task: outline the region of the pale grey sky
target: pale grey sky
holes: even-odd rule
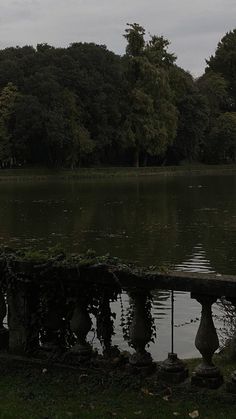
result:
[[[196,76],[201,74],[205,66],[205,59],[214,53],[217,43],[226,32],[236,27],[236,0],[97,0],[0,0],[0,48],[18,45],[34,45],[45,42],[57,46],[65,46],[73,42],[93,42],[106,44],[108,48],[119,54],[123,54],[125,49],[125,41],[122,37],[127,22],[136,22],[140,24],[149,32],[153,34],[162,35],[171,41],[171,49],[178,57],[178,64]]]

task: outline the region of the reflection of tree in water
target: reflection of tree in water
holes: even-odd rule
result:
[[[181,243],[181,235],[178,229],[178,209],[176,206],[176,201],[171,194],[169,190],[169,183],[162,179],[162,181],[130,181],[119,184],[111,185],[106,184],[104,188],[99,185],[99,189],[95,192],[94,199],[96,203],[96,209],[93,213],[94,218],[91,223],[91,231],[94,227],[98,232],[98,241],[94,245],[102,252],[110,251],[112,254],[128,260],[135,260],[144,265],[150,264],[159,266],[168,264],[169,259],[174,262],[186,254],[186,239],[184,248]]]
[[[80,203],[74,199],[73,190],[70,184],[58,183],[54,184],[40,183],[35,184],[26,182],[22,184],[13,184],[1,185],[1,199],[0,214],[2,223],[1,227],[4,243],[10,244],[14,243],[14,247],[18,245],[28,245],[39,248],[46,247],[55,244],[62,243],[66,247],[71,246],[71,235],[77,222],[77,216]],[[84,213],[81,221],[84,228],[90,223],[94,207],[89,207]]]
[[[50,245],[61,241],[67,247],[76,251],[80,251],[89,247],[97,250],[100,254],[109,252],[116,256],[131,260],[137,260],[143,265],[151,264],[164,265],[170,260],[174,262],[183,257],[186,252],[186,240],[184,240],[185,246],[182,246],[181,239],[182,234],[178,226],[179,222],[178,203],[172,183],[165,180],[149,181],[132,179],[127,181],[114,181],[78,183],[34,184],[30,183],[1,186],[1,199],[4,205],[1,205],[1,220],[4,220],[4,235],[9,240],[16,237],[36,246]],[[40,243],[34,242],[35,238]]]
[[[193,267],[197,247],[200,243],[205,254],[205,260],[209,262],[215,271],[225,273],[235,273],[236,267],[235,237],[236,223],[236,176],[214,176],[202,177],[190,177],[122,179],[94,181],[89,182],[27,183],[1,184],[0,225],[2,238],[9,243],[16,237],[20,240],[19,245],[26,244],[41,247],[61,242],[70,250],[80,252],[92,247],[100,254],[110,253],[123,259],[135,261],[143,265],[174,266],[193,259]]]

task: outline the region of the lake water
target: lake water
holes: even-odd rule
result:
[[[236,274],[236,176],[221,176],[152,177],[75,182],[32,182],[0,183],[0,244],[7,244],[14,248],[31,246],[41,249],[60,244],[69,251],[82,252],[90,248],[102,255],[107,253],[144,266],[164,266],[181,270],[230,274]],[[191,300],[188,293],[175,293],[175,349],[183,358],[198,354],[194,347],[194,340],[199,322],[200,306],[195,300]],[[165,291],[156,291],[154,297],[153,310],[157,331],[157,342],[151,345],[151,350],[155,359],[164,359],[170,347],[170,293]],[[119,325],[120,306],[117,302],[113,308],[117,313],[115,344],[123,342],[121,329]],[[128,296],[122,296],[124,306],[128,306]]]

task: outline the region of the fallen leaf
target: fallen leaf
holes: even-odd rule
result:
[[[170,395],[167,395],[162,398],[164,399],[162,400],[169,401],[170,397]]]
[[[199,413],[198,410],[194,410],[194,411],[189,413],[189,416],[193,419],[198,418],[199,417]]]
[[[180,413],[178,412],[173,412],[173,415],[176,416],[180,416]]]
[[[48,370],[45,368],[42,370],[43,375],[44,374],[46,374]]]
[[[148,389],[146,388],[141,388],[141,392],[146,395],[149,395],[150,394]]]
[[[142,411],[137,411],[133,413],[136,415],[141,415],[142,413]]]

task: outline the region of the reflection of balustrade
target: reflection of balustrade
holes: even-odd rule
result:
[[[127,362],[128,371],[153,371],[154,364],[151,356],[147,350],[147,346],[154,337],[154,330],[151,312],[151,290],[168,289],[187,291],[202,305],[201,319],[195,343],[202,356],[202,362],[195,370],[191,380],[193,384],[212,388],[216,388],[223,383],[222,375],[211,359],[219,345],[218,339],[212,316],[212,304],[223,295],[235,304],[236,300],[236,277],[218,276],[203,274],[174,273],[164,274],[127,269],[108,265],[97,265],[80,268],[55,264],[40,273],[39,264],[35,270],[32,264],[25,275],[15,267],[15,276],[10,282],[0,264],[0,273],[4,286],[0,296],[0,350],[6,348],[8,341],[8,330],[2,326],[6,313],[5,293],[8,307],[9,352],[15,354],[26,354],[33,357],[44,357],[46,352],[50,358],[60,362],[78,364],[91,361],[96,362],[104,358],[94,353],[88,339],[92,324],[96,324],[95,331],[96,335],[101,344],[107,364],[120,357],[118,349],[113,347],[114,317],[111,308],[111,301],[117,301],[119,293],[125,290],[130,298],[130,307],[126,322],[127,339],[134,352],[129,358],[123,356],[123,363]],[[155,372],[161,377],[174,377],[174,383],[186,379],[188,372],[185,366],[173,352],[173,346],[167,360]],[[236,387],[236,371],[232,376],[228,386],[231,391]],[[96,320],[92,323],[92,315]]]

